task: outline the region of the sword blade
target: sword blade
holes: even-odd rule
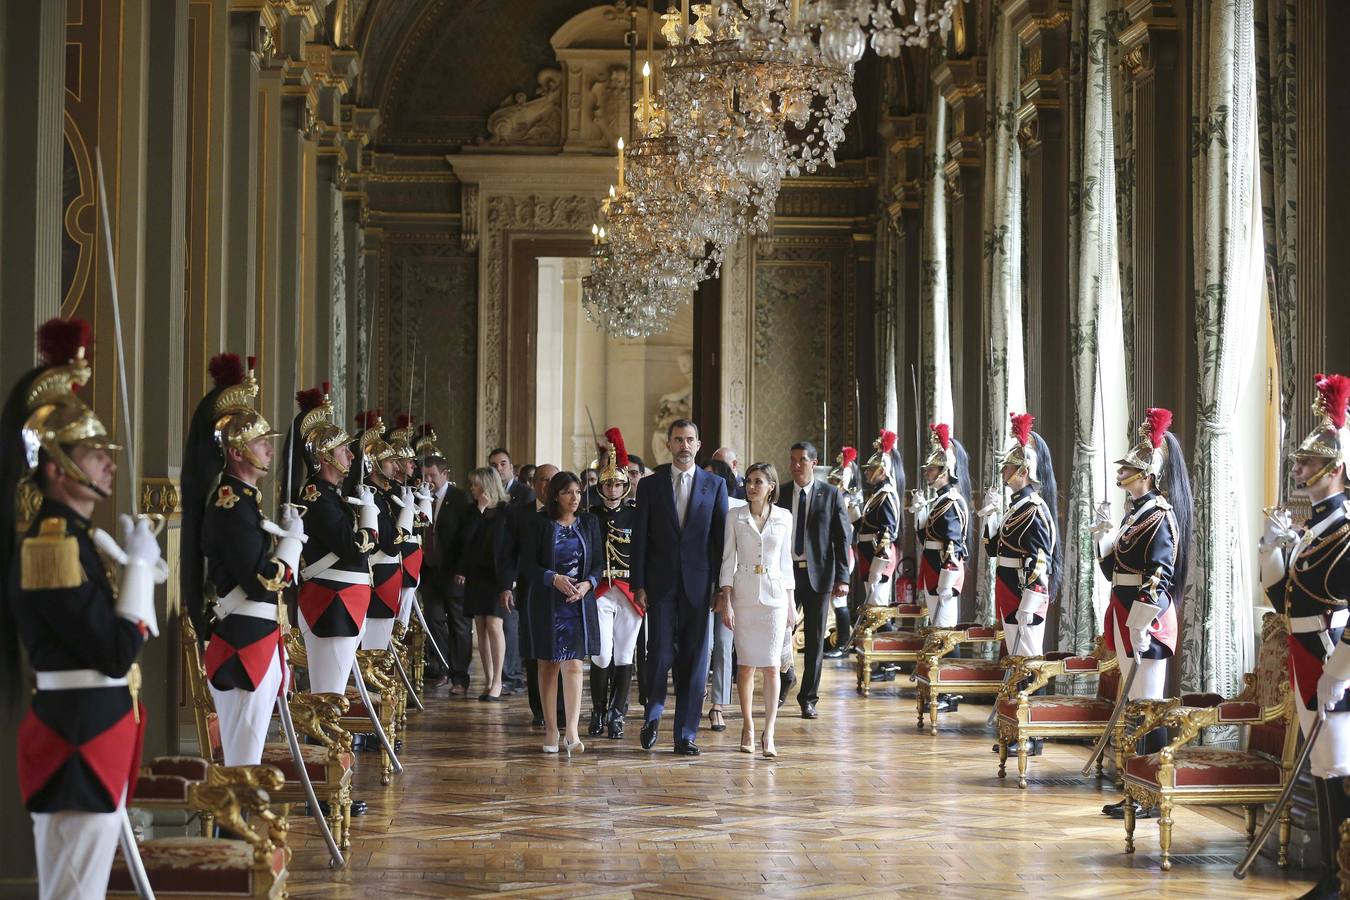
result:
[[[123,332],[119,290],[113,250],[112,236],[105,181],[100,151],[96,146],[95,159],[98,197],[109,277],[109,288],[114,319],[115,337],[118,354],[119,382],[123,431],[122,442],[125,449],[129,503],[128,514],[135,515],[138,510],[136,495],[138,479],[137,459],[134,447],[135,436],[132,427],[131,407],[129,402],[127,360]]]
[[[396,669],[404,686],[413,702],[419,711],[424,711],[425,708],[418,697],[413,685],[402,664],[401,659],[398,653],[392,646],[386,651],[391,654]]]
[[[318,825],[330,854],[330,867],[339,868],[345,866],[345,861],[329,827],[327,820],[322,811],[311,780],[303,760],[297,735],[286,699],[283,692],[277,696],[277,707],[280,720],[307,798],[312,817]]]
[[[360,697],[366,708],[378,739],[390,761],[395,774],[402,773],[403,768],[379,720],[362,674],[359,660],[354,660],[352,671]]]
[[[1134,663],[1121,689],[1119,701],[1115,706],[1111,715],[1101,736],[1096,743],[1088,760],[1081,770],[1082,776],[1088,776],[1097,761],[1103,754],[1114,729],[1128,702],[1130,690],[1140,667],[1141,658],[1139,654],[1135,654]]]
[[[431,631],[425,618],[423,609],[419,599],[414,598],[414,610],[423,628],[429,643],[431,644],[437,655],[441,664],[448,672],[450,668],[444,654],[438,645]]]
[[[155,896],[141,857],[128,812],[124,806],[119,825],[119,842],[128,870],[130,878],[140,900],[154,900]]]
[[[1315,722],[1290,772],[1288,780],[1279,798],[1266,817],[1261,829],[1254,838],[1243,859],[1233,871],[1234,877],[1240,880],[1244,878],[1290,801],[1299,775],[1306,764],[1325,723],[1325,715],[1321,715]]]

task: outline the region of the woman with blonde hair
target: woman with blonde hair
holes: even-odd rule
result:
[[[795,584],[791,552],[792,519],[790,511],[775,504],[779,480],[773,464],[757,462],[748,468],[745,477],[746,505],[729,511],[719,583],[722,589],[716,606],[724,624],[732,631],[737,663],[737,689],[742,709],[743,723],[740,750],[754,753],[753,686],[754,670],[759,669],[764,696],[765,726],[761,742],[765,758],[777,757],[774,736],[778,703],[780,662],[785,634],[795,614],[794,592]]]
[[[498,471],[482,466],[471,471],[468,477],[469,492],[473,501],[461,534],[462,550],[455,582],[464,587],[464,613],[473,618],[486,683],[484,691],[478,698],[481,702],[499,702],[502,688],[502,674],[506,645],[503,624],[504,609],[501,605],[501,566],[505,543],[507,497]]]

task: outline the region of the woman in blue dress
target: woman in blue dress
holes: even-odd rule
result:
[[[558,753],[560,738],[568,755],[585,751],[578,734],[583,679],[582,659],[600,653],[599,628],[595,590],[603,576],[605,546],[597,518],[580,510],[583,493],[582,483],[574,473],[563,471],[552,477],[546,516],[532,517],[523,535],[520,561],[522,572],[531,585],[520,611],[522,654],[538,662],[540,690],[546,725],[545,753]],[[562,677],[566,723],[561,730],[557,721],[556,689],[559,671]]]

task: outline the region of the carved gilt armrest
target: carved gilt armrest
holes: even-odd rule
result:
[[[938,660],[950,654],[958,644],[962,643],[966,632],[957,630],[932,627],[923,629],[924,644],[919,653],[919,660],[921,664],[926,664],[931,668],[938,664]]]
[[[189,789],[190,802],[198,808],[210,812],[218,825],[240,836],[252,846],[255,864],[271,865],[272,852],[283,847],[289,860],[290,852],[286,845],[288,826],[285,816],[273,812],[270,807],[269,791],[279,790],[285,782],[281,772],[271,765],[229,767],[213,766],[205,783],[192,784]]]
[[[344,695],[333,693],[296,693],[289,701],[292,717],[297,731],[317,741],[329,749],[329,758],[335,760],[344,752],[351,752],[352,735],[340,726],[339,720],[348,713],[350,703]]]
[[[878,627],[891,620],[890,607],[865,607],[863,614],[863,618],[859,626],[860,630],[860,636],[863,640],[870,639]]]

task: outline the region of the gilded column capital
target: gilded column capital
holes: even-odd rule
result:
[[[1129,24],[1120,32],[1121,65],[1124,76],[1132,82],[1153,77],[1159,72],[1170,72],[1176,69],[1180,58],[1178,33],[1180,26],[1179,12],[1173,0],[1136,0],[1127,5]]]

